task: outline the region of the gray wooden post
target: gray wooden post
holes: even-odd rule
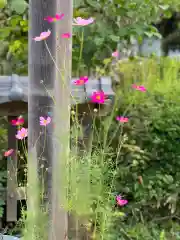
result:
[[[73,7],[72,0],[58,0],[57,3],[57,12],[64,13],[65,16],[63,22],[58,22],[56,26],[57,26],[56,31],[58,39],[56,41],[56,45],[60,47],[56,54],[56,58],[58,63],[57,65],[60,69],[61,73],[56,69],[56,75],[54,91],[55,106],[54,111],[54,138],[53,173],[52,203],[52,210],[51,214],[52,218],[52,222],[51,231],[49,236],[49,240],[59,240],[68,239],[68,218],[63,205],[67,201],[68,187],[68,181],[64,181],[63,170],[65,172],[64,176],[69,173],[65,171],[68,169],[68,163],[70,143],[70,118],[71,100],[70,95],[71,73],[72,49],[72,38],[68,39],[61,39],[60,34],[68,32],[72,36],[72,23]],[[63,183],[65,184],[63,187]]]
[[[17,152],[18,148],[17,144],[17,140],[15,136],[16,134],[16,127],[14,126],[12,126],[11,121],[12,119],[16,119],[16,116],[12,117],[13,116],[9,116],[8,119],[8,149],[14,149],[14,150],[13,154],[9,157],[8,156],[7,167],[7,197],[6,202],[7,200],[6,209],[7,207],[6,214],[6,220],[9,222],[13,222],[17,221],[17,196],[16,192],[17,188]]]
[[[83,134],[82,138],[79,138],[79,154],[81,155],[86,154],[91,150],[92,144],[92,135],[93,131],[92,127],[93,121],[93,116],[91,116],[91,114],[86,113],[88,114],[83,114],[85,115],[81,117],[80,115],[79,120],[79,121],[81,125],[82,130],[82,134]]]
[[[33,166],[38,166],[39,179],[41,184],[45,186],[45,191],[43,204],[44,206],[48,203],[49,210],[48,219],[50,228],[47,234],[51,240],[63,240],[67,230],[66,214],[60,209],[61,203],[59,197],[60,186],[57,191],[57,185],[59,186],[59,180],[57,175],[62,173],[56,171],[61,169],[59,165],[62,155],[60,151],[64,151],[67,141],[69,128],[68,119],[69,90],[63,86],[63,80],[58,73],[54,63],[51,58],[49,53],[46,48],[44,41],[38,42],[34,42],[32,38],[49,29],[51,30],[51,35],[47,40],[47,44],[56,63],[59,68],[64,70],[65,81],[69,81],[71,69],[70,63],[71,55],[71,41],[68,39],[60,39],[61,31],[71,32],[72,10],[72,5],[71,0],[64,1],[60,0],[38,0],[40,1],[32,0],[30,6],[30,18],[29,22],[30,26],[29,39],[29,87],[28,110],[29,133],[28,144],[29,158],[28,177],[31,181],[31,174],[34,174]],[[53,118],[55,122],[55,130],[53,134],[52,123],[47,128],[47,132],[45,135],[44,127],[40,127],[39,122],[39,117],[42,116],[46,117],[50,111],[54,108],[54,102],[47,92],[48,91],[55,95],[55,112]],[[65,22],[49,23],[43,19],[49,16],[54,16],[58,13],[65,13]],[[29,185],[28,203],[29,211],[33,211],[34,200],[32,195],[32,190]],[[60,143],[54,149],[54,136],[57,140],[60,136]],[[56,103],[59,110],[56,112]],[[66,69],[64,69],[64,60],[66,65]],[[61,52],[56,51],[60,47]],[[59,111],[62,114],[58,116]],[[56,162],[59,166],[55,166]]]

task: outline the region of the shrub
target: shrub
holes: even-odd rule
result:
[[[162,228],[172,229],[174,222],[178,223],[178,217],[180,213],[179,197],[180,189],[180,173],[179,169],[180,165],[180,121],[180,88],[178,72],[179,70],[179,62],[168,59],[164,59],[160,61],[153,59],[142,61],[141,65],[137,60],[133,65],[133,61],[126,63],[123,67],[120,63],[120,69],[124,74],[125,89],[119,89],[117,92],[117,106],[116,110],[113,114],[113,119],[120,115],[129,117],[129,122],[123,125],[118,127],[119,123],[114,119],[108,131],[107,145],[112,148],[116,156],[112,156],[112,161],[114,165],[115,177],[114,191],[123,194],[129,201],[129,205],[124,209],[128,216],[123,220],[115,220],[114,225],[115,231],[111,230],[114,237],[108,239],[123,239],[161,239],[166,239],[170,239],[170,235],[161,232]],[[142,84],[147,88],[147,92],[140,92],[131,88],[131,83]],[[101,140],[104,141],[104,132],[106,132],[107,124],[111,121],[112,115],[102,123]],[[157,232],[153,233],[155,222]]]

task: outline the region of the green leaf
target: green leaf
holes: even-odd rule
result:
[[[164,12],[164,17],[169,18],[171,18],[172,14],[173,13],[169,10],[168,10]]]
[[[7,0],[0,0],[0,9],[4,8],[6,6],[7,2]]]
[[[94,39],[94,44],[95,42],[96,46],[99,46],[103,44],[104,40],[104,38],[100,38],[98,37]]]
[[[104,65],[106,65],[110,63],[111,63],[112,59],[111,61],[111,58],[107,58],[103,60]]]
[[[16,15],[14,16],[10,19],[10,23],[12,27],[16,27],[20,22],[22,19],[23,18],[17,15]]]
[[[147,32],[147,30],[144,34],[150,38],[154,35],[153,34],[152,32]]]
[[[0,200],[0,206],[6,205],[5,204],[5,203],[1,198]]]
[[[168,5],[159,5],[159,6],[162,10],[166,10],[169,9],[170,6]]]
[[[120,28],[120,30],[119,30],[117,35],[120,37],[124,37],[127,36],[127,35],[129,31],[129,29],[125,27],[124,28]]]
[[[27,8],[28,4],[23,0],[12,0],[11,5],[10,3],[10,8],[16,12],[20,14],[24,13],[24,12]]]
[[[161,34],[157,32],[158,33],[154,33],[152,34],[160,39],[162,39],[162,38]]]
[[[127,215],[123,212],[117,212],[117,211],[113,213],[113,216],[118,217],[123,217]]]
[[[74,0],[73,3],[73,7],[76,8],[80,7],[84,2],[83,0]]]
[[[95,0],[87,0],[87,3],[91,6],[97,9],[97,8],[101,8],[101,5],[96,1],[98,0],[93,1]]]
[[[166,239],[165,236],[165,231],[163,229],[160,234],[160,240],[165,240]]]
[[[112,35],[108,36],[110,37],[112,41],[117,42],[119,42],[119,36]]]
[[[0,29],[0,39],[4,39],[8,37],[10,34],[12,29],[7,27],[8,28]]]
[[[0,217],[2,217],[4,212],[4,211],[2,207],[0,207]]]

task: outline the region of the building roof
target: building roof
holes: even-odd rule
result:
[[[0,76],[0,104],[8,103],[13,102],[19,102],[19,101],[27,103],[28,101],[28,77],[26,76],[19,76],[15,74],[11,75],[13,76]],[[88,98],[93,94],[91,93],[102,90],[108,97],[108,98],[113,100],[114,98],[114,93],[112,89],[112,82],[110,77],[102,77],[99,79],[89,79],[89,81],[83,85],[79,86],[74,84],[73,81],[77,79],[73,79],[72,78],[70,87],[71,89],[71,104],[73,105],[88,102]]]

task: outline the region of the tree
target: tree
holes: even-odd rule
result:
[[[154,35],[159,36],[156,28],[151,24],[158,21],[164,16],[170,17],[173,11],[180,9],[180,4],[178,0],[157,0],[153,1],[147,0],[132,0],[128,1],[122,0],[114,0],[110,1],[98,0],[76,0],[74,3],[74,17],[80,16],[85,18],[91,16],[96,19],[96,24],[87,27],[82,34],[81,29],[73,29],[74,33],[73,38],[73,75],[77,75],[77,65],[79,64],[80,48],[83,47],[81,65],[81,72],[90,72],[90,69],[94,69],[97,65],[101,65],[104,58],[111,56],[112,51],[116,50],[117,43],[125,39],[129,41],[133,38],[137,38],[140,42],[145,35],[149,37]],[[27,34],[28,30],[27,13],[27,8],[28,6],[24,0],[10,0],[6,6],[7,7],[2,9],[2,13],[9,12],[8,21],[6,19],[0,21],[2,28],[0,31],[0,40],[4,42],[5,46],[4,47],[0,46],[0,56],[3,61],[1,61],[1,74],[12,72],[12,71],[21,74],[27,73]],[[1,48],[4,52],[1,57]],[[10,64],[11,68],[8,70]],[[83,44],[82,41],[82,35],[83,37]]]

